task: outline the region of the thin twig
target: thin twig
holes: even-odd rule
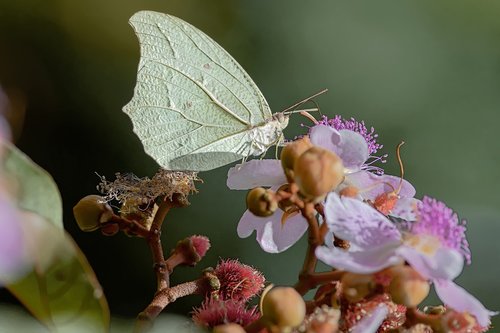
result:
[[[149,305],[138,315],[134,331],[135,333],[146,332],[151,327],[154,320],[163,310],[167,305],[182,297],[197,294],[205,294],[212,291],[211,282],[212,277],[214,276],[206,275],[196,280],[183,283],[170,288],[166,288],[157,292]]]
[[[151,251],[153,259],[153,265],[157,279],[157,291],[159,291],[169,287],[169,271],[166,266],[164,257],[163,248],[161,242],[161,228],[164,220],[169,210],[173,207],[173,203],[170,201],[162,201],[159,205],[158,209],[154,217],[147,239],[147,241]]]

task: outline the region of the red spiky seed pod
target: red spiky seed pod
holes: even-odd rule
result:
[[[224,300],[231,299],[241,301],[246,301],[259,293],[264,286],[265,279],[262,273],[251,266],[240,263],[238,260],[222,260],[215,268],[214,273],[220,281],[219,297]]]
[[[211,329],[219,325],[231,323],[235,323],[242,326],[245,326],[258,319],[260,315],[256,307],[247,308],[244,303],[232,300],[226,300],[209,298],[204,301],[200,307],[194,309],[192,319],[197,325]]]

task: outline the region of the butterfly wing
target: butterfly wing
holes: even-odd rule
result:
[[[164,168],[201,171],[208,170],[230,163],[251,154],[251,128],[263,124],[272,117],[268,104],[257,86],[239,64],[218,44],[198,29],[176,17],[151,11],[141,11],[131,17],[130,22],[140,42],[141,54],[137,77],[137,82],[133,98],[123,109],[131,118],[135,132],[139,137],[147,153],[151,156]]]

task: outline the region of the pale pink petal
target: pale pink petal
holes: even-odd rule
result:
[[[281,220],[283,215],[283,211],[278,209],[272,216],[266,217],[257,217],[247,210],[243,215],[238,225],[237,230],[239,237],[245,238],[251,235],[255,229],[257,233],[256,238],[262,249],[269,253],[276,253],[283,252],[297,242],[304,234],[308,226],[306,220],[299,214],[288,218],[283,226]]]
[[[362,170],[346,176],[346,184],[357,187],[361,192],[362,197],[366,200],[374,201],[378,196],[384,193],[388,193],[398,189],[400,185],[400,178],[392,175],[379,175],[366,171]],[[398,194],[401,198],[413,198],[416,192],[414,187],[407,181],[403,180],[400,190]]]
[[[340,142],[341,138],[340,133],[335,129],[329,126],[323,125],[317,125],[312,127],[309,134],[310,140],[313,144],[337,153],[338,146]]]
[[[369,156],[368,146],[365,139],[360,134],[350,130],[342,130],[338,131],[330,126],[322,125],[315,125],[310,132],[310,139],[313,144],[335,152],[342,160],[345,167],[352,172],[359,170],[368,158]]]
[[[448,280],[439,280],[435,282],[435,289],[438,296],[443,302],[446,305],[458,312],[467,312],[475,316],[478,323],[483,327],[488,327],[490,323],[490,317],[499,313],[497,312],[493,312],[485,308],[482,303],[464,289],[453,282]]]
[[[391,209],[390,215],[399,218],[403,219],[407,221],[415,221],[417,217],[416,216],[416,210],[417,204],[421,201],[414,198],[405,197],[407,198],[401,198],[397,200],[396,204],[392,210]]]
[[[336,193],[330,193],[326,200],[325,209],[326,222],[333,233],[340,238],[348,241],[361,248],[375,248],[387,244],[392,244],[400,242],[401,238],[401,234],[392,222],[391,222],[382,214],[367,204],[359,200],[346,197],[341,197]]]
[[[267,187],[285,184],[287,182],[280,160],[270,159],[265,159],[261,160],[253,160],[234,166],[228,170],[227,185],[230,189],[237,190],[246,190],[261,186]]]
[[[402,259],[394,253],[398,245],[396,244],[392,244],[375,249],[359,251],[344,250],[339,248],[322,246],[317,248],[315,253],[317,258],[326,264],[337,269],[362,274],[368,274],[377,272],[387,267],[401,263]]]
[[[464,258],[458,251],[449,248],[441,247],[432,255],[423,253],[412,247],[404,245],[397,250],[397,253],[401,256],[417,271],[424,277],[431,280],[441,279],[454,280],[461,272],[464,265]]]
[[[365,315],[352,329],[350,332],[353,333],[373,333],[377,332],[379,328],[389,313],[389,310],[387,306],[383,304],[379,304],[371,313]]]
[[[369,156],[368,144],[362,135],[353,131],[349,130],[340,130],[341,140],[336,152],[342,160],[345,168],[349,169],[351,172],[359,170],[367,160]]]

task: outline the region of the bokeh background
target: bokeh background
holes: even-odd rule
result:
[[[388,173],[399,174],[393,148],[402,138],[407,142],[403,151],[407,179],[415,185],[419,196],[427,194],[445,201],[468,221],[468,234],[474,261],[457,281],[491,309],[500,310],[500,201],[500,144],[499,140],[500,98],[500,2],[482,0],[336,1],[208,1],[198,0],[142,1],[0,0],[0,84],[12,100],[10,118],[18,146],[53,175],[62,192],[65,208],[65,226],[87,256],[104,288],[113,314],[120,317],[134,317],[149,302],[155,287],[149,252],[143,241],[122,235],[106,238],[97,233],[85,234],[79,231],[71,213],[72,206],[83,196],[96,192],[97,173],[112,179],[115,172],[132,172],[139,176],[152,176],[158,167],[143,151],[129,120],[120,110],[132,97],[139,57],[139,44],[127,21],[135,11],[147,9],[173,14],[193,24],[215,39],[238,60],[260,87],[275,112],[323,88],[330,88],[329,93],[317,99],[324,114],[357,118],[376,128],[386,152],[391,154],[385,167]],[[197,277],[202,268],[215,265],[219,258],[238,258],[261,269],[269,280],[277,284],[293,284],[302,263],[305,239],[281,255],[262,252],[253,237],[241,240],[236,236],[236,225],[245,208],[243,192],[231,192],[224,186],[228,166],[201,174],[203,181],[189,208],[175,211],[168,216],[163,235],[167,251],[180,239],[193,233],[210,236],[213,247],[197,268],[177,269],[172,278],[174,283]],[[177,301],[168,311],[186,314],[201,299],[194,297]],[[286,132],[287,138],[303,133],[299,123],[308,121],[297,115]],[[0,303],[16,303],[5,291],[0,291]]]

